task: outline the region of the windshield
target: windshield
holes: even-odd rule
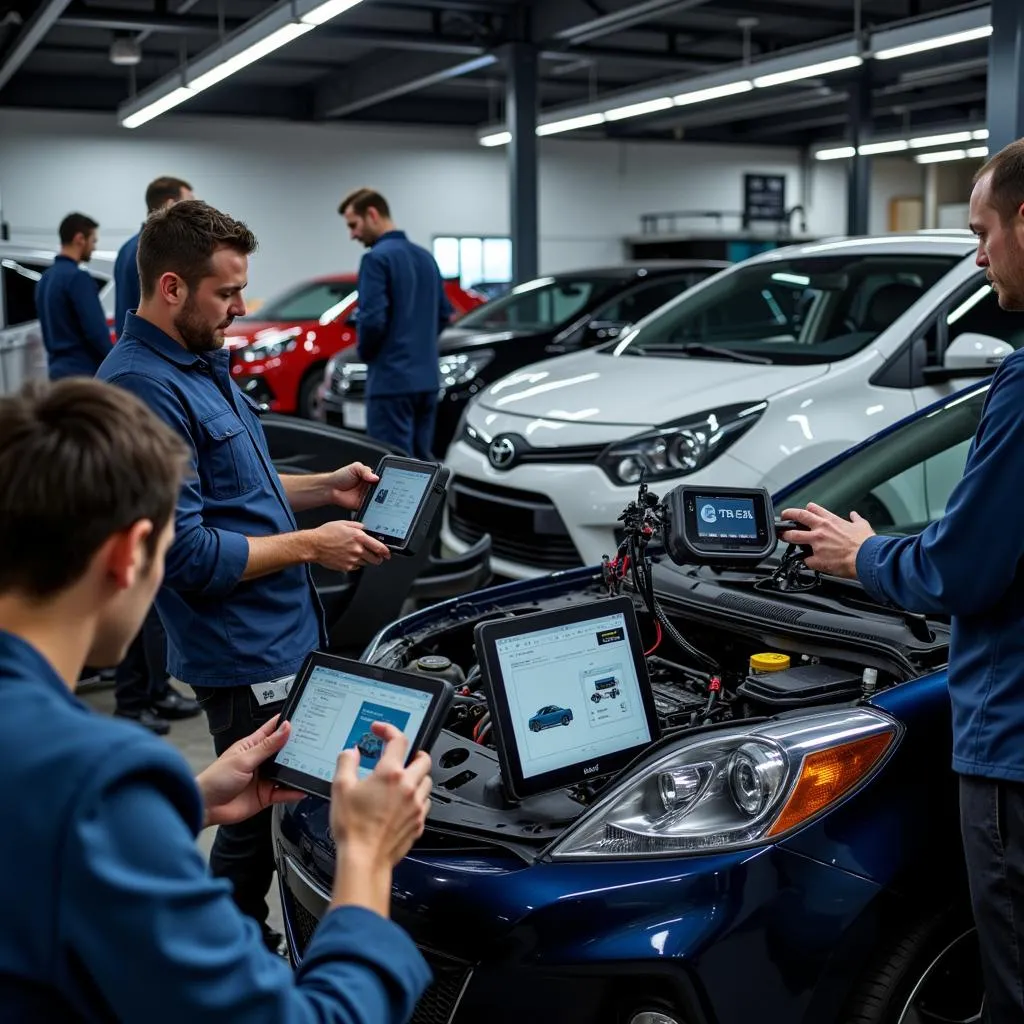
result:
[[[537,332],[560,328],[604,298],[622,287],[622,282],[613,278],[572,278],[542,278],[522,285],[503,297],[487,303],[461,318],[458,324],[459,328]]]
[[[797,364],[825,363],[845,359],[867,346],[960,260],[953,256],[843,254],[754,263],[720,275],[699,290],[685,296],[621,341],[614,351],[616,355],[650,355],[710,358],[742,358],[754,362]]]
[[[877,533],[912,536],[943,515],[951,493],[962,477],[967,455],[980,419],[988,384],[954,399],[925,416],[898,428],[828,469],[783,497],[777,509],[780,513],[784,507],[803,507],[812,501],[845,518],[854,510],[866,518]]]
[[[315,320],[325,324],[331,322],[347,307],[354,303],[356,294],[354,281],[323,281],[304,284],[268,302],[252,315],[254,319],[273,321],[304,321]]]

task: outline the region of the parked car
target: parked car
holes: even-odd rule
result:
[[[679,567],[660,558],[652,571],[657,598],[673,626],[721,664],[722,712],[703,722],[712,677],[673,644],[664,642],[647,660],[664,737],[598,792],[549,794],[515,803],[502,799],[494,750],[471,739],[472,715],[455,709],[433,750],[435,794],[425,833],[395,872],[391,911],[428,957],[436,979],[414,1013],[413,1024],[511,1024],[537,1015],[567,1024],[742,1024],[753,1020],[813,1024],[916,1024],[981,1020],[982,986],[960,843],[946,670],[950,635],[949,621],[876,604],[856,582],[828,578],[808,592],[765,589],[779,554],[754,570]],[[911,536],[939,514],[961,474],[988,383],[957,393],[822,466],[775,497],[776,510],[817,500],[840,514],[871,508],[881,532]],[[601,599],[608,591],[597,566],[481,591],[407,617],[384,629],[363,654],[368,662],[402,668],[427,653],[448,657],[475,679],[474,627],[479,621]],[[300,961],[317,920],[329,909],[334,856],[325,801],[312,799],[275,813],[274,841],[289,943]],[[791,659],[788,677],[756,675],[750,657],[768,651]],[[644,643],[658,640],[644,605],[633,593]],[[771,748],[781,758],[761,772],[748,767]],[[714,777],[707,801],[688,802]]]
[[[573,712],[569,709],[554,705],[550,705],[541,708],[530,718],[528,724],[531,731],[537,732],[557,726],[567,726],[573,721]]]
[[[232,353],[232,373],[237,384],[257,402],[270,411],[296,414],[309,418],[316,418],[319,391],[328,359],[356,343],[356,335],[353,317],[357,309],[356,274],[342,274],[305,281],[263,305],[253,316],[239,319],[227,331],[227,345]],[[484,297],[462,289],[457,281],[445,281],[445,290],[457,316],[482,304]]]
[[[485,386],[512,371],[556,353],[573,352],[603,343],[695,284],[729,265],[721,261],[691,260],[636,263],[540,278],[522,285],[462,318],[439,338],[439,368],[441,383],[433,452],[442,458],[455,435],[467,402]],[[336,359],[325,382],[323,405],[327,422],[350,429],[365,429],[365,392],[366,368],[351,351]]]
[[[966,232],[823,241],[776,250],[745,261],[694,288],[609,345],[537,364],[498,380],[477,396],[446,459],[453,475],[442,541],[458,552],[486,532],[492,535],[495,573],[518,579],[595,562],[616,549],[617,519],[642,474],[652,486],[709,480],[731,486],[765,486],[772,492],[883,427],[945,395],[971,378],[990,374],[998,361],[1024,341],[1024,317],[1003,311],[973,257],[976,241]]]
[[[47,360],[35,302],[35,288],[40,276],[52,265],[55,251],[0,241],[0,395],[16,392],[26,380],[47,377]],[[113,276],[113,254],[94,254],[93,259],[81,267],[82,271],[90,274],[95,282],[114,340],[116,336],[113,330],[114,293]]]

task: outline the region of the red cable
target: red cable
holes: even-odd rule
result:
[[[662,640],[662,629],[659,621],[655,618],[656,634],[656,638],[654,644],[649,649],[644,652],[644,656],[646,657],[652,654],[659,646]]]

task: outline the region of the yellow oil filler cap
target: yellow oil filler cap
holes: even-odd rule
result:
[[[772,652],[754,654],[750,657],[749,666],[751,671],[755,673],[767,673],[789,669],[791,665],[791,659],[789,655]]]

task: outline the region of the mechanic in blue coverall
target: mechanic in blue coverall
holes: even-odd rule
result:
[[[273,720],[233,745],[194,780],[179,753],[138,724],[95,714],[73,695],[85,660],[115,663],[137,631],[159,586],[174,527],[174,509],[189,459],[186,445],[133,395],[98,381],[76,378],[0,399],[0,703],[0,743],[4,768],[4,827],[0,831],[0,1018],[7,1024],[70,1024],[87,1021],[210,1024],[403,1024],[429,981],[430,971],[410,938],[388,918],[392,868],[422,831],[429,803],[429,756],[422,752],[403,768],[408,742],[393,726],[375,722],[373,730],[386,744],[375,771],[359,781],[355,750],[341,753],[332,785],[330,827],[338,851],[332,901],[297,972],[264,946],[258,926],[235,907],[228,882],[211,878],[194,841],[206,825],[243,820],[264,807],[302,796],[256,777],[257,766],[288,743],[289,727]]]
[[[980,944],[989,1018],[994,1024],[1024,1021],[1024,561],[1024,527],[1020,518],[1024,471],[1024,349],[1008,356],[996,371],[960,483],[952,494],[944,516],[914,537],[879,537],[856,511],[846,520],[815,504],[781,513],[809,530],[784,533],[783,540],[812,546],[806,566],[841,577],[857,578],[870,594],[911,611],[952,616],[948,677],[953,717],[953,768],[960,776],[961,827],[974,915]],[[1019,140],[992,157],[976,176],[970,203],[970,227],[978,239],[977,265],[984,267],[1002,309],[1024,311],[1024,140]]]
[[[439,382],[437,335],[447,326],[453,314],[438,267],[430,253],[409,241],[405,233],[395,228],[386,199],[377,192],[363,187],[347,195],[338,206],[353,239],[360,242],[369,250],[361,261],[358,280],[357,349],[360,358],[367,364],[366,397],[367,433],[372,437],[423,460],[431,460]]]

